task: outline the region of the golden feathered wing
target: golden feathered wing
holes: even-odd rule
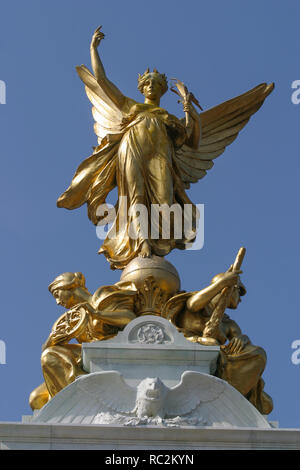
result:
[[[214,164],[213,160],[222,154],[225,150],[227,146],[233,142],[254,113],[261,107],[264,101],[274,88],[274,84],[269,84],[263,83],[245,93],[208,110],[200,114],[201,128],[201,137],[199,146],[195,151],[186,145],[184,145],[175,152],[175,160],[182,180],[186,189],[190,188],[190,183],[194,183],[205,176],[208,170],[212,168]]]
[[[85,66],[81,65],[76,69],[85,86],[86,93],[92,105],[92,113],[95,121],[94,128],[99,144],[94,153],[79,165],[68,189],[58,198],[57,206],[72,210],[87,202],[89,219],[95,224],[99,223],[99,218],[96,213],[98,205],[105,204],[107,195],[116,185],[116,163],[118,147],[124,132],[122,121],[135,101],[126,97],[125,104],[121,111],[112,101],[101,87],[93,75]],[[264,83],[245,93],[200,114],[201,126],[201,137],[199,146],[195,151],[185,144],[176,150],[174,157],[175,163],[184,186],[187,190],[192,182],[194,183],[205,176],[207,171],[214,165],[213,160],[222,154],[227,146],[234,141],[240,131],[244,127],[251,117],[262,105],[265,99],[273,90],[274,84],[268,85]]]
[[[98,138],[99,146],[106,135],[110,134],[119,134],[122,132],[121,123],[124,116],[122,112],[107,95],[99,84],[92,73],[83,65],[76,67],[77,73],[85,85],[85,90],[88,98],[92,104],[92,113],[95,121],[94,130]]]
[[[124,112],[120,110],[108,96],[97,81],[93,74],[83,65],[77,67],[78,74],[85,85],[85,90],[88,98],[92,104],[92,113],[95,120],[94,129],[98,139],[98,145],[91,156],[84,160],[77,169],[70,185],[64,193],[57,199],[57,206],[72,210],[81,206],[82,204],[87,203],[88,209],[88,215],[91,221],[96,225],[99,221],[97,214],[97,207],[105,203],[107,195],[116,185],[116,162],[119,143],[124,132],[122,128],[122,121],[126,113],[126,106]],[[128,98],[125,101],[127,106],[133,101]]]

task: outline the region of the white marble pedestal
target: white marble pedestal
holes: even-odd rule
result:
[[[129,427],[153,425],[160,427],[208,426],[219,427],[251,427],[269,429],[270,425],[251,403],[225,381],[211,375],[215,371],[219,348],[215,346],[204,346],[188,341],[169,321],[157,316],[148,315],[137,318],[129,323],[126,328],[111,340],[82,344],[83,367],[89,373],[79,377],[50,400],[32,419],[32,423],[65,424],[115,424]]]
[[[189,342],[167,321],[157,316],[144,316],[134,320],[112,340],[83,344],[83,365],[88,374],[80,377],[60,392],[28,421],[21,423],[0,423],[0,449],[99,449],[110,450],[133,449],[168,449],[172,450],[221,449],[295,449],[300,447],[300,430],[273,429],[267,421],[248,400],[226,382],[213,376],[219,351],[219,347],[208,347]]]
[[[179,383],[182,374],[187,370],[211,374],[215,373],[217,360],[219,353],[219,346],[204,346],[186,340],[183,334],[178,332],[176,328],[168,321],[158,316],[147,315],[138,318],[129,323],[124,330],[111,340],[88,343],[84,343],[82,347],[83,367],[89,373],[115,370],[119,371],[130,385],[136,386],[142,380],[147,377],[159,377],[168,386],[173,386]]]

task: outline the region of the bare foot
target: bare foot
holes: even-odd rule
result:
[[[141,250],[139,254],[140,257],[146,258],[150,258],[151,256],[151,248],[149,242],[145,240],[142,245]]]

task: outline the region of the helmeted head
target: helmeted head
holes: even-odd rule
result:
[[[148,67],[147,70],[143,74],[138,76],[138,89],[146,98],[154,100],[160,99],[163,94],[168,90],[167,78],[166,78],[165,74],[161,74],[155,69],[151,73]]]
[[[233,286],[233,290],[231,296],[229,300],[228,308],[232,309],[236,309],[241,300],[240,297],[245,295],[247,291],[246,292],[246,288],[239,278],[237,285]],[[213,277],[211,281],[212,284],[222,279],[225,273],[220,273]]]
[[[81,301],[80,296],[81,293],[90,294],[86,288],[85,283],[85,279],[84,275],[80,272],[66,272],[56,277],[52,283],[47,287],[56,300],[57,304],[64,306],[66,308],[71,308]]]

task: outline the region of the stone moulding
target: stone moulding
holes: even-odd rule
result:
[[[300,446],[300,429],[274,429],[234,428],[230,429],[201,427],[161,428],[156,426],[138,427],[124,427],[117,425],[86,425],[58,424],[60,425],[9,423],[0,422],[0,450],[10,449],[23,450],[54,450],[58,449],[81,450],[152,450],[157,449],[182,450],[298,450]]]
[[[110,340],[82,344],[83,367],[88,372],[116,370],[122,373],[125,378],[141,380],[146,377],[153,376],[153,369],[159,377],[167,380],[169,385],[179,382],[181,376],[184,371],[189,370],[213,374],[216,368],[216,363],[219,353],[219,346],[203,346],[189,341],[166,319],[152,315],[138,317],[129,323],[124,330]]]

